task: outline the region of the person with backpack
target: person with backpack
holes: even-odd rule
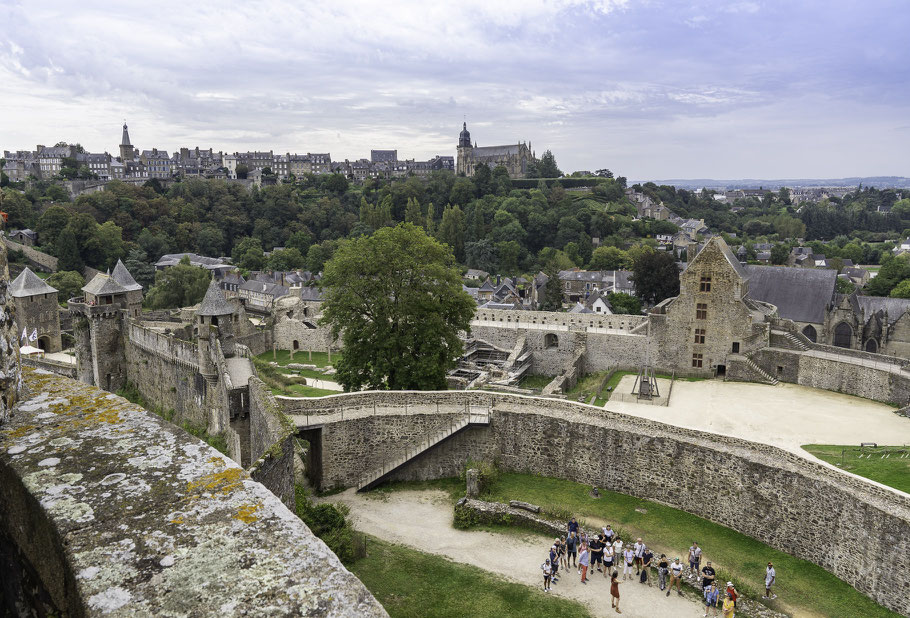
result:
[[[544,582],[544,592],[550,592],[551,575],[552,571],[550,559],[548,557],[545,562],[540,566],[543,572]]]
[[[652,564],[653,554],[649,548],[645,545],[641,558],[642,562],[641,567],[640,583],[647,583],[650,588],[652,585],[651,580],[649,576],[649,572]]]

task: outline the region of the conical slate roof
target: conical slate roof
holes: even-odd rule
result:
[[[129,136],[127,124],[124,123],[123,128],[122,136],[121,145],[131,145]]]
[[[205,296],[196,313],[197,316],[215,316],[228,315],[235,312],[231,304],[227,302],[217,281],[213,278],[211,281]]]
[[[113,279],[128,291],[142,290],[142,286],[136,282],[136,281],[119,258],[112,275]]]
[[[41,279],[27,267],[26,267],[14,281],[10,285],[8,289],[11,296],[18,298],[50,293],[56,293],[58,290],[54,288]]]
[[[125,294],[127,291],[124,287],[108,274],[98,273],[87,285],[82,288],[82,291],[96,296],[105,295]]]

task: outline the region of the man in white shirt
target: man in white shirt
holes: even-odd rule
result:
[[[696,578],[699,576],[700,568],[701,548],[699,547],[697,542],[693,542],[693,544],[689,549],[688,559],[690,568],[689,579]]]
[[[639,537],[634,544],[633,548],[635,565],[636,569],[636,575],[640,575],[642,563],[642,556],[644,552],[645,546],[643,542],[641,537]]]
[[[616,534],[613,541],[614,559],[618,567],[623,555],[623,541]]]
[[[766,571],[765,585],[766,589],[766,595],[762,598],[769,599],[773,599],[777,598],[777,594],[772,594],[771,588],[775,582],[776,577],[776,573],[772,563],[769,561]]]

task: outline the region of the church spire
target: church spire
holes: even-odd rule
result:
[[[121,145],[126,146],[131,145],[129,136],[128,132],[128,128],[126,123],[124,123],[123,126]]]
[[[464,147],[471,148],[471,143],[470,133],[466,127],[466,120],[463,124],[463,130],[461,131],[459,136],[458,147]]]

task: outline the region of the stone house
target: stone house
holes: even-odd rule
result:
[[[613,282],[612,271],[587,271],[574,269],[559,271],[559,278],[562,284],[564,300],[569,303],[585,302],[588,297],[597,292],[606,290],[612,287]]]
[[[11,231],[9,235],[10,240],[26,246],[35,246],[38,237],[37,232],[27,228],[26,229]]]
[[[593,313],[602,314],[613,314],[612,306],[610,305],[609,301],[606,297],[606,293],[596,292],[587,299],[586,305]]]
[[[252,280],[240,285],[238,289],[238,296],[242,301],[247,309],[262,312],[270,312],[276,300],[288,294],[290,289],[279,284]]]
[[[62,348],[59,314],[58,291],[36,275],[27,266],[19,276],[10,283],[8,290],[16,310],[15,317],[20,346],[29,345],[39,348],[47,352],[59,352]]]

